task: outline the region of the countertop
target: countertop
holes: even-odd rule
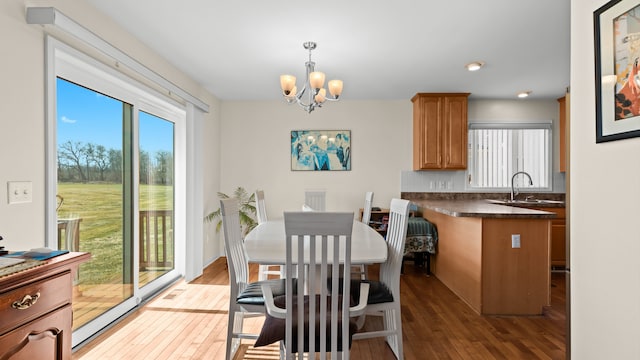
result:
[[[447,215],[457,217],[503,218],[526,218],[551,219],[556,217],[555,213],[546,211],[536,210],[524,205],[515,206],[491,203],[489,200],[473,200],[461,199],[457,200],[409,199],[419,207],[432,210]],[[532,204],[531,207],[557,207],[561,204]]]

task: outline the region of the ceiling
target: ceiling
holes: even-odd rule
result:
[[[328,80],[336,78],[345,81],[342,99],[391,100],[410,99],[416,92],[471,92],[471,99],[515,99],[518,91],[532,91],[530,99],[555,99],[561,97],[569,83],[570,39],[570,0],[515,1],[511,0],[448,0],[444,1],[412,0],[378,1],[353,0],[313,2],[296,0],[241,0],[237,1],[203,0],[178,1],[174,0],[87,0],[94,6],[174,65],[189,75],[221,100],[273,100],[281,98],[279,80],[281,74],[297,75],[299,89],[308,55],[302,44],[306,41],[315,41],[318,45],[311,55],[317,70],[325,72]],[[468,72],[463,65],[478,60],[487,63],[479,72]]]

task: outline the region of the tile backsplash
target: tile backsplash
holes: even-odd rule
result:
[[[401,192],[486,192],[486,190],[474,190],[466,189],[466,172],[462,170],[460,171],[403,171],[401,174]],[[565,193],[565,173],[561,172],[557,172],[553,174],[552,183],[553,188],[551,192],[556,193]]]

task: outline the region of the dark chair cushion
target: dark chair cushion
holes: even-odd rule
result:
[[[375,280],[371,280],[351,279],[350,289],[352,300],[356,302],[359,300],[360,290],[360,283],[367,283],[370,285],[368,297],[367,304],[376,304],[380,303],[393,302],[393,295],[387,286],[382,282]],[[328,279],[328,287],[331,291],[331,279]],[[339,283],[340,288],[342,289],[342,277]]]
[[[267,314],[260,334],[254,345],[256,347],[268,345],[285,339],[286,320],[273,317]],[[292,353],[298,353],[297,328],[297,300],[294,296],[293,303],[294,308],[293,315],[293,325],[292,334],[293,344],[291,344],[291,349]],[[315,350],[319,352],[320,346],[320,323],[319,319],[320,309],[320,295],[316,295],[316,307],[315,311],[316,317],[316,326]],[[330,303],[328,303],[327,320],[327,351],[331,350],[330,337]],[[308,317],[309,316],[305,315],[305,329],[304,352],[309,352]],[[357,325],[355,320],[350,319],[349,324],[349,349],[351,346],[352,340],[352,336],[357,330]],[[340,340],[342,336],[342,322],[339,315],[338,326],[338,351],[342,351],[342,341]],[[286,296],[282,296],[274,297],[274,304],[280,308],[285,308]],[[305,314],[309,312],[309,296],[305,296]]]
[[[249,283],[245,289],[236,297],[236,303],[242,305],[264,305],[264,298],[261,287],[262,284],[267,284],[271,287],[274,298],[285,294],[286,280],[284,279],[272,279],[270,280],[266,280]],[[293,288],[297,289],[297,279],[293,279]]]

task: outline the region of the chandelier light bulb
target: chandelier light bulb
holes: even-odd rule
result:
[[[332,96],[336,98],[338,98],[339,97],[341,93],[343,88],[343,84],[342,80],[330,80],[328,84],[329,91]]]
[[[323,103],[326,99],[326,90],[325,88],[321,88],[318,93],[314,98],[317,103]]]
[[[296,101],[297,88],[295,85],[291,91],[290,91],[288,95],[285,95],[283,91],[283,94],[285,99],[288,103],[292,103]]]
[[[291,75],[281,75],[280,77],[280,81],[281,87],[285,96],[289,96],[292,91],[295,87],[296,77]]]
[[[325,79],[325,74],[322,72],[314,71],[309,75],[310,77],[310,84],[312,88],[317,90],[323,88]]]

